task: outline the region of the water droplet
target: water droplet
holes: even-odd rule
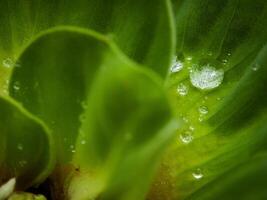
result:
[[[193,177],[198,180],[202,178],[203,178],[203,174],[201,169],[199,168],[197,168],[192,174]]]
[[[7,58],[3,60],[3,63],[2,63],[4,67],[9,68],[13,67],[14,66],[14,62],[11,58]]]
[[[223,65],[225,65],[229,62],[228,61],[227,59],[223,59],[222,61]]]
[[[191,142],[192,142],[193,138],[192,132],[188,131],[185,132],[180,134],[180,139],[183,143],[188,144]]]
[[[260,67],[261,66],[257,63],[252,65],[252,69],[253,71],[257,71]]]
[[[187,86],[182,83],[180,83],[177,88],[177,91],[180,96],[186,96],[188,92],[188,90]]]
[[[190,122],[189,121],[186,117],[182,117],[182,120],[186,123]]]
[[[194,131],[196,129],[192,126],[189,126],[189,130]]]
[[[209,114],[208,113],[209,111],[207,107],[205,106],[200,106],[198,109],[199,113],[203,115]]]
[[[178,61],[176,56],[172,63],[172,65],[170,70],[173,74],[174,73],[181,71],[183,68],[183,64],[179,59]]]
[[[83,145],[84,145],[88,142],[86,140],[82,140],[81,143]]]
[[[208,56],[212,56],[214,54],[210,51],[208,52],[207,53]]]
[[[16,91],[20,90],[20,82],[16,81],[13,85],[13,89]]]
[[[23,146],[20,142],[17,146],[17,149],[21,151],[25,148]]]
[[[227,56],[231,56],[231,53],[227,53]]]
[[[70,145],[71,152],[74,153],[77,151],[74,149],[74,145]]]
[[[192,58],[193,57],[189,56],[185,58],[187,61],[192,61]]]
[[[221,69],[217,70],[216,68],[212,67],[208,64],[208,65],[203,66],[200,68],[199,69],[195,67],[190,73],[190,80],[193,86],[200,89],[205,90],[213,89],[217,87],[222,83],[224,76],[224,71]]]
[[[82,100],[81,105],[83,109],[87,109],[88,105],[87,102],[83,101]]]
[[[222,99],[219,97],[215,98],[219,101]]]
[[[23,167],[27,164],[27,161],[25,160],[21,160],[20,162],[19,160],[19,164],[22,168]]]

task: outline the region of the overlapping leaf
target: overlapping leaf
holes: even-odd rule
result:
[[[14,70],[11,81],[10,94],[17,100],[22,103],[24,107],[45,121],[52,130],[57,143],[58,164],[66,165],[69,161],[75,167],[79,168],[80,172],[72,177],[73,173],[65,174],[67,183],[71,179],[70,192],[60,195],[66,195],[73,199],[86,199],[96,197],[100,194],[102,199],[143,199],[162,153],[166,145],[173,135],[176,124],[173,120],[169,105],[159,77],[149,70],[144,69],[126,58],[117,48],[114,44],[105,37],[94,32],[68,27],[52,30],[44,34],[28,47],[20,57],[20,67]]]
[[[42,182],[51,172],[55,161],[55,157],[53,154],[54,145],[48,130],[45,125],[12,100],[8,98],[0,98],[0,107],[1,113],[0,118],[1,138],[1,142],[3,142],[3,146],[1,146],[1,157],[3,158],[0,164],[0,184],[11,178],[16,177],[17,181],[17,188],[24,188]]]

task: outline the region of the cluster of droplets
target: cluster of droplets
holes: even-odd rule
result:
[[[9,58],[5,58],[2,62],[3,67],[8,68],[16,67],[20,67],[20,64],[15,62],[13,59]]]

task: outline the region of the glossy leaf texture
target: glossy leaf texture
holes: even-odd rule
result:
[[[177,117],[181,117],[184,122],[183,127],[177,131],[177,137],[164,161],[170,170],[169,175],[171,177],[170,186],[167,192],[169,198],[182,199],[234,199],[240,190],[244,189],[242,198],[247,195],[250,200],[252,192],[255,199],[264,199],[265,192],[253,193],[259,185],[253,184],[252,173],[259,178],[259,174],[249,167],[261,170],[261,160],[258,167],[249,165],[259,153],[266,150],[267,125],[265,87],[267,79],[267,54],[265,45],[267,40],[267,23],[266,19],[267,11],[267,2],[260,0],[253,1],[245,0],[233,1],[191,0],[173,1],[176,18],[176,27],[177,45],[176,49],[177,63],[182,70],[172,67],[167,84],[174,103],[177,108]],[[247,183],[252,182],[250,187],[240,184],[245,178]],[[231,190],[229,184],[237,183]],[[241,169],[235,177],[236,169]],[[265,186],[267,182],[261,181]]]
[[[2,89],[2,93],[6,93],[5,89],[8,84],[7,79],[10,69],[14,66],[15,62],[26,45],[30,43],[39,33],[53,27],[70,25],[82,28],[87,28],[95,30],[108,35],[114,39],[119,46],[125,53],[136,61],[152,68],[163,76],[167,74],[166,67],[170,63],[174,48],[174,27],[170,4],[169,0],[137,0],[133,1],[129,0],[113,0],[109,1],[101,0],[77,0],[73,1],[69,0],[31,0],[26,2],[23,0],[2,0],[0,3],[0,10],[2,10],[0,17],[0,59],[2,63],[0,77]]]
[[[73,199],[88,199],[97,197],[103,199],[144,199],[146,193],[160,158],[166,146],[171,139],[177,127],[177,122],[173,119],[171,110],[163,86],[163,81],[154,72],[134,63],[124,56],[112,41],[96,32],[70,27],[64,27],[51,30],[45,33],[29,46],[20,57],[20,67],[14,69],[11,81],[10,94],[28,110],[46,122],[53,133],[54,138],[56,139],[58,164],[64,167],[70,165],[77,169],[67,174],[59,168],[59,174],[63,172],[65,180],[62,187],[68,190],[61,194]],[[59,181],[56,175],[55,182]]]
[[[19,189],[23,189],[27,187],[41,183],[51,172],[54,166],[55,160],[55,156],[53,155],[54,145],[49,131],[45,125],[38,119],[30,114],[17,103],[9,98],[4,98],[0,97],[0,107],[1,113],[0,117],[1,139],[1,143],[3,140],[3,146],[1,146],[1,157],[3,158],[0,163],[0,183],[1,185],[11,178],[16,177],[17,181],[16,187]]]

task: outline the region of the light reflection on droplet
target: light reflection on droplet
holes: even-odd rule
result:
[[[208,114],[209,111],[207,107],[202,105],[202,106],[199,107],[198,110],[200,114],[204,115]]]
[[[193,177],[198,180],[202,178],[203,178],[203,174],[201,169],[199,168],[197,168],[192,174]]]
[[[185,132],[180,134],[180,140],[185,144],[190,144],[188,143],[192,142],[193,138],[192,132],[188,131]]]
[[[176,56],[172,63],[172,65],[170,69],[171,72],[174,73],[181,71],[183,68],[183,64],[179,59],[178,61]]]

